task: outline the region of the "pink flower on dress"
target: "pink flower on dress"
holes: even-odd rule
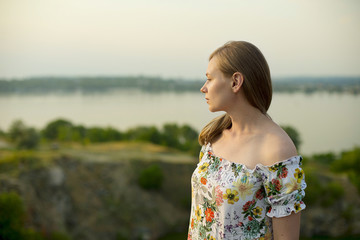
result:
[[[216,198],[216,205],[218,206],[222,205],[223,201],[224,203],[223,198],[223,193],[220,188],[220,186],[216,186],[215,188]]]
[[[286,167],[283,167],[281,171],[281,174],[278,176],[281,178],[286,178],[288,173],[288,171]]]
[[[276,191],[280,191],[281,189],[281,185],[279,180],[278,179],[274,179],[273,178],[272,183],[274,186]]]
[[[246,202],[247,203],[243,206],[243,210],[244,212],[248,211],[249,208],[254,204],[255,204],[255,200],[250,201]]]
[[[265,193],[264,188],[260,188],[256,193],[256,198],[260,200],[264,198]]]

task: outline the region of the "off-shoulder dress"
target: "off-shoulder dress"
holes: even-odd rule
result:
[[[304,190],[306,186],[304,173],[301,167],[302,159],[300,155],[278,162],[270,166],[265,166],[258,163],[254,169],[248,169],[245,165],[229,161],[214,154],[210,142],[206,145],[202,146],[199,159],[200,160],[191,178],[192,190],[192,201],[191,212],[188,236],[188,240],[210,240],[229,239],[233,240],[262,239],[273,239],[272,226],[272,217],[282,217],[290,215],[293,212],[298,212],[304,209],[305,205],[303,201],[305,194]]]

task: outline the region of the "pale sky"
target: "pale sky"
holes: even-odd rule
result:
[[[36,76],[60,76],[129,75],[141,75],[182,78],[204,79],[209,54],[218,47],[230,40],[243,40],[251,42],[260,48],[267,59],[274,77],[295,76],[360,76],[360,1],[354,0],[127,0],[0,0],[0,78],[18,78]]]

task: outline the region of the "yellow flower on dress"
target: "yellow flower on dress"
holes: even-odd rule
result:
[[[236,190],[227,189],[226,192],[227,193],[223,195],[224,200],[225,199],[228,199],[228,203],[230,204],[234,204],[234,202],[237,202],[239,200],[238,193]]]
[[[205,153],[201,151],[199,155],[199,162],[200,162],[204,154]]]
[[[207,169],[209,165],[209,163],[203,163],[200,167],[198,171],[199,173],[207,171]]]
[[[286,194],[288,194],[295,191],[300,189],[301,187],[300,182],[298,182],[298,180],[294,178],[291,178],[290,182],[285,184],[286,188]]]
[[[210,236],[209,240],[217,240],[212,236]]]
[[[237,182],[233,183],[233,186],[237,188],[239,190],[240,196],[242,199],[243,201],[246,197],[247,196],[253,194],[252,189],[254,185],[247,180],[245,182],[240,179]]]
[[[196,210],[195,211],[195,215],[198,222],[201,218],[201,210],[198,205]]]
[[[269,170],[273,172],[275,172],[279,169],[278,168],[277,166],[273,166],[269,167]]]
[[[296,178],[298,183],[300,183],[304,176],[304,173],[302,169],[296,168],[298,169],[295,169],[294,177]]]
[[[256,216],[258,216],[262,214],[262,208],[261,208],[258,206],[252,210],[253,214]]]
[[[301,210],[300,203],[295,203],[294,206],[296,212],[300,211]]]

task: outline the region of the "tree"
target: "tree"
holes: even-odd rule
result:
[[[178,128],[177,124],[172,124],[168,123],[163,126],[162,137],[162,145],[168,146],[170,147],[179,149],[180,145],[179,132],[179,126]]]
[[[8,134],[10,141],[11,141],[15,144],[17,148],[22,148],[31,149],[37,147],[37,146],[39,142],[39,135],[35,129],[27,127],[21,120],[15,120],[10,127]]]
[[[360,147],[355,147],[353,150],[347,151],[342,152],[340,158],[332,162],[330,167],[332,171],[337,172],[346,172],[350,180],[357,188],[360,193]]]
[[[62,119],[58,119],[49,123],[43,130],[42,133],[45,138],[51,140],[57,140],[61,137],[64,137],[64,132],[65,132],[68,130],[66,129],[71,130],[72,126],[72,123],[66,120]]]
[[[141,126],[136,128],[128,130],[126,134],[128,140],[148,141],[156,144],[160,144],[161,140],[161,136],[162,137],[159,131],[156,127],[149,127]]]

